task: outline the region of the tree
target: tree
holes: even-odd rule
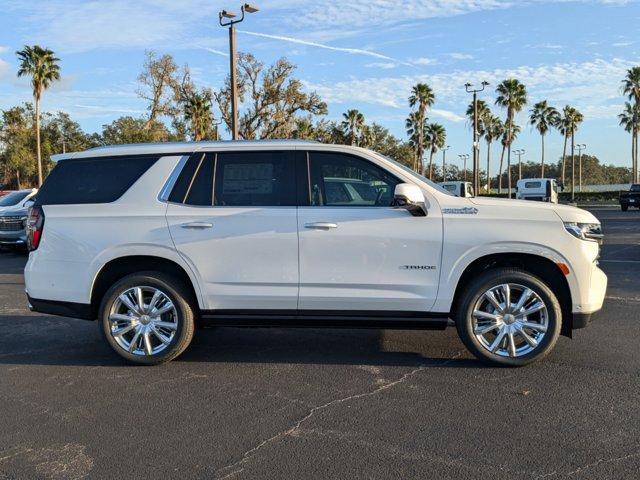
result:
[[[508,181],[508,188],[509,196],[511,195],[512,185],[510,172],[511,164],[511,148],[513,141],[513,134],[514,118],[516,113],[520,112],[527,102],[527,93],[525,85],[516,79],[506,79],[498,85],[496,89],[497,97],[495,103],[507,110],[507,115],[505,123],[507,134],[506,143],[507,153],[507,171],[509,172]]]
[[[191,125],[191,134],[194,141],[199,141],[211,137],[217,138],[217,134],[214,130],[212,108],[212,92],[205,90],[193,92],[186,101],[184,106],[185,116],[185,120]]]
[[[433,156],[438,150],[444,148],[446,141],[446,130],[442,125],[435,123],[430,123],[425,130],[425,139],[430,147],[429,170],[429,179],[433,180]],[[424,171],[422,176],[426,176]]]
[[[504,126],[501,120],[496,116],[492,115],[489,109],[487,108],[482,121],[483,125],[484,137],[487,144],[487,166],[486,170],[487,180],[487,192],[491,192],[490,157],[491,159],[491,146],[493,142],[501,137],[504,133]]]
[[[429,85],[424,83],[419,83],[412,87],[412,91],[408,101],[411,108],[417,107],[417,115],[414,122],[417,128],[413,142],[416,150],[416,163],[413,170],[419,171],[419,164],[422,160],[426,146],[425,143],[425,128],[427,120],[427,109],[432,106],[435,100],[435,96],[433,91]]]
[[[634,104],[633,111],[636,112],[640,109],[640,66],[636,66],[628,70],[625,78],[623,81],[622,91]],[[638,130],[631,128],[632,142],[635,146],[632,150],[632,168],[633,182],[640,182],[639,178],[638,157]]]
[[[572,107],[567,106],[565,109],[565,117],[566,123],[567,135],[571,137],[571,146],[572,168],[572,192],[576,191],[575,190],[575,151],[574,153],[575,145],[575,134],[580,124],[583,122],[584,118],[582,114],[576,109]]]
[[[142,72],[137,79],[140,84],[140,86],[137,92],[140,97],[149,102],[148,108],[149,112],[148,118],[145,124],[145,128],[149,129],[161,116],[175,116],[178,111],[177,104],[180,98],[180,93],[179,70],[172,56],[167,54],[158,57],[155,51],[148,49],[145,53],[145,59]],[[185,77],[189,76],[185,67]]]
[[[23,50],[16,52],[20,61],[20,65],[17,73],[18,77],[30,75],[35,105],[35,121],[36,143],[36,151],[38,171],[38,186],[42,186],[43,178],[42,159],[40,129],[40,103],[43,92],[49,87],[52,82],[60,79],[60,71],[59,60],[51,50],[36,45],[34,46],[25,46]]]
[[[344,121],[341,124],[346,137],[349,138],[350,145],[359,145],[360,140],[365,123],[364,115],[356,109],[352,109],[343,114]]]
[[[291,77],[297,66],[282,58],[267,69],[253,55],[240,53],[238,57],[238,96],[241,104],[246,103],[245,111],[239,116],[239,136],[244,139],[265,138],[290,138],[296,127],[296,120],[302,115],[326,115],[327,107],[316,92],[304,93],[301,81]],[[230,80],[228,76],[223,88],[214,94],[222,115],[222,119],[230,131],[232,122],[231,113],[231,97]]]
[[[103,131],[101,137],[102,143],[106,145],[158,142],[175,140],[175,138],[164,124],[156,120],[149,124],[147,119],[141,118],[136,118],[128,116],[124,116],[114,120],[111,124],[103,125]]]
[[[498,193],[502,194],[503,176],[503,164],[505,151],[508,149],[510,150],[512,142],[516,139],[521,130],[520,127],[512,122],[508,122],[507,125],[503,125],[503,131],[501,139],[502,151],[500,159],[500,163],[498,181]],[[510,163],[508,163],[507,168],[508,181],[510,184],[511,174]]]
[[[407,134],[409,137],[409,144],[414,153],[413,158],[413,162],[411,166],[414,170],[418,172],[422,171],[424,167],[423,162],[424,149],[427,148],[426,139],[424,135],[427,128],[427,120],[421,115],[419,111],[412,111],[405,121],[405,126]]]
[[[638,183],[638,164],[637,160],[638,156],[638,134],[640,131],[640,104],[625,102],[625,107],[622,113],[618,115],[619,123],[625,130],[631,134],[632,145],[631,147],[632,169],[632,183]]]
[[[545,135],[548,133],[549,129],[558,125],[560,118],[560,114],[554,107],[550,106],[546,100],[544,100],[535,104],[531,110],[530,119],[530,124],[537,130],[541,137],[541,178],[544,178],[545,174]]]

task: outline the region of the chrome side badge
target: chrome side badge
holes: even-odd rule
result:
[[[474,207],[466,207],[462,208],[443,208],[442,210],[443,214],[456,214],[471,215],[475,215],[478,213],[478,209]]]
[[[401,264],[400,269],[405,270],[435,270],[437,266],[423,265],[402,265]]]

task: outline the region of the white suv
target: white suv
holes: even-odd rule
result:
[[[602,235],[599,222],[591,213],[572,207],[501,199],[456,197],[395,161],[365,149],[298,141],[251,141],[115,146],[57,156],[57,164],[42,187],[28,220],[30,254],[25,276],[29,305],[35,311],[98,321],[105,338],[115,351],[133,363],[156,364],[176,358],[190,343],[197,320],[208,319],[219,325],[444,329],[452,318],[466,347],[481,360],[518,367],[546,356],[561,334],[570,336],[573,329],[584,327],[603,302],[608,279],[597,265]]]

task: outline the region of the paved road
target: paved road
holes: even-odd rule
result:
[[[638,478],[640,470],[640,355],[638,351],[640,308],[640,211],[597,210],[608,235],[602,263],[612,282],[605,308],[591,328],[578,332],[573,340],[561,338],[554,353],[542,364],[518,370],[480,367],[465,351],[452,328],[444,332],[263,329],[201,329],[192,347],[180,359],[158,369],[124,366],[101,340],[95,323],[31,314],[24,308],[22,274],[24,257],[0,253],[0,478],[168,478],[301,479],[354,478],[523,479]]]

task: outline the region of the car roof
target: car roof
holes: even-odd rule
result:
[[[190,153],[201,150],[216,149],[254,149],[264,147],[293,149],[312,146],[319,146],[324,145],[318,142],[305,140],[269,139],[265,140],[240,140],[189,142],[166,142],[118,145],[97,147],[80,152],[74,152],[52,155],[51,159],[55,162],[73,158],[84,158],[100,156],[112,156],[158,154],[179,154]]]

